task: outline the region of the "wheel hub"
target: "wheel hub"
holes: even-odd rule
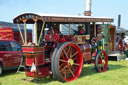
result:
[[[102,64],[105,64],[105,60],[102,60]]]
[[[71,59],[68,60],[68,65],[72,66],[74,63],[75,62]]]

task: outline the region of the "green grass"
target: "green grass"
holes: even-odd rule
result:
[[[23,73],[15,73],[15,71],[10,71],[4,72],[4,75],[0,77],[0,85],[128,85],[128,61],[123,60],[119,62],[113,61],[109,61],[109,68],[106,72],[102,73],[97,73],[94,69],[93,71],[94,65],[91,65],[85,64],[83,68],[82,72],[80,76],[77,80],[70,82],[63,83],[53,79],[54,78],[50,77],[34,80],[36,81],[25,81],[22,79],[31,79],[33,78],[25,77],[27,76]]]

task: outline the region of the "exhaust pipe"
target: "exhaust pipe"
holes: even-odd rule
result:
[[[86,3],[84,15],[87,16],[91,16],[91,0],[86,0]]]
[[[121,15],[118,15],[118,29],[120,29],[121,21]]]

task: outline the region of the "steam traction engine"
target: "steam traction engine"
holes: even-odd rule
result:
[[[106,71],[108,63],[107,55],[104,49],[97,49],[98,44],[97,46],[96,44],[98,39],[101,39],[97,36],[96,27],[97,27],[95,22],[111,22],[114,20],[110,18],[95,18],[89,17],[83,16],[85,17],[76,16],[72,16],[52,15],[43,15],[30,13],[26,13],[16,17],[14,20],[14,23],[19,24],[24,24],[25,26],[24,31],[25,37],[20,36],[24,39],[23,40],[24,45],[22,47],[23,51],[26,61],[26,75],[32,77],[40,78],[48,76],[53,75],[54,78],[60,81],[65,82],[71,81],[77,79],[82,71],[83,63],[90,62],[94,63],[96,68],[97,72],[102,72]],[[27,37],[26,24],[35,24],[34,30],[33,31],[35,35],[33,37],[33,43],[29,42],[27,42]],[[68,31],[68,35],[66,35],[62,34],[60,30],[64,29],[63,28],[62,25],[60,29],[60,27],[62,24],[69,28],[65,31]],[[73,26],[77,28],[77,31],[76,29],[72,35],[73,30],[75,30],[71,27]],[[90,29],[91,28],[95,32],[91,33]],[[80,24],[82,25],[82,29],[81,30]],[[91,25],[90,22],[94,22]],[[93,43],[92,39],[94,39]]]

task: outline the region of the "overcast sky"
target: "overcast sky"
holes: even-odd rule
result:
[[[85,0],[0,0],[0,21],[12,22],[14,17],[18,16],[18,15],[26,12],[43,13],[52,13],[61,14],[76,15],[80,14],[83,15],[85,8]],[[92,0],[92,16],[101,16],[110,17],[114,18],[114,25],[117,25],[117,19],[119,14],[121,14],[121,27],[127,29],[128,29],[128,21],[127,23],[128,17],[128,0]]]

